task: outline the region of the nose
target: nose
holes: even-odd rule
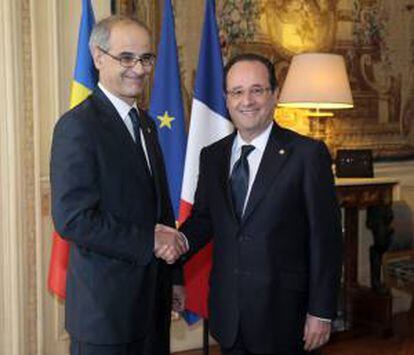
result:
[[[143,66],[141,61],[137,61],[137,62],[134,67],[129,68],[129,69],[134,71],[136,74],[141,75],[146,73],[147,71],[145,67]]]
[[[243,95],[241,99],[241,102],[243,106],[248,106],[254,103],[254,98],[250,91],[248,90],[246,90],[246,91]]]

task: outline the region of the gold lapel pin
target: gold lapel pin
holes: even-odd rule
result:
[[[283,149],[281,149],[277,152],[281,155],[284,155],[285,154],[285,150]]]

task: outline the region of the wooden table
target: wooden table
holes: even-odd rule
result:
[[[388,249],[393,231],[391,227],[393,216],[392,210],[393,192],[398,183],[396,179],[382,178],[338,178],[336,182],[336,190],[340,206],[344,209],[344,242],[345,246],[344,255],[344,321],[346,329],[351,329],[356,326],[362,325],[371,327],[383,334],[391,332],[392,300],[391,294],[381,285],[381,261],[383,253]],[[373,243],[370,248],[370,287],[364,287],[358,284],[357,274],[358,270],[359,212],[362,208],[367,210],[366,227],[372,231],[373,237]]]

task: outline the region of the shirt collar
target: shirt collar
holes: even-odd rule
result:
[[[113,94],[105,88],[102,84],[102,83],[98,82],[98,86],[107,97],[114,107],[122,119],[124,120],[129,117],[128,116],[129,112],[132,108],[136,108],[139,114],[139,110],[136,104],[136,102],[131,106],[124,101]]]
[[[252,145],[258,150],[262,152],[264,152],[266,146],[273,126],[273,121],[272,121],[265,130],[256,137],[250,142],[249,143],[245,142],[238,132],[237,133],[235,141],[235,151],[238,155],[243,145]]]

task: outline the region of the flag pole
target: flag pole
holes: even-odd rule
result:
[[[180,216],[180,222],[184,222],[191,212],[198,178],[199,159],[202,148],[230,134],[234,129],[227,112],[223,90],[223,63],[214,0],[205,0],[205,8],[204,21],[200,43],[199,58],[196,75],[186,155],[181,197]],[[186,304],[187,311],[203,317],[203,339],[202,344],[203,354],[209,354],[209,329],[207,300],[209,291],[209,276],[211,268],[212,243],[210,242],[187,262],[184,266],[185,285],[187,293]]]
[[[110,6],[111,10],[111,15],[115,15],[117,11],[117,7],[116,0],[111,0]]]
[[[203,355],[209,355],[209,322],[207,318],[203,318]]]
[[[70,97],[70,108],[76,106],[89,96],[95,87],[98,80],[98,76],[94,66],[92,57],[88,46],[89,40],[95,21],[91,0],[82,0],[82,10],[81,19],[79,27],[77,55]],[[55,230],[52,235],[52,247],[49,265],[48,280],[48,287],[51,292],[64,300],[66,296],[66,276],[69,259],[70,243],[59,236]]]

